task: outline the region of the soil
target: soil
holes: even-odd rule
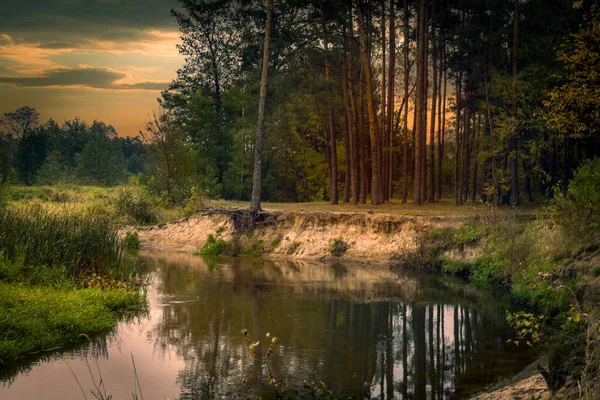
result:
[[[219,233],[221,238],[230,243],[242,242],[252,240],[260,242],[263,248],[263,256],[276,258],[314,259],[336,258],[357,260],[382,261],[390,260],[399,254],[405,254],[417,250],[424,232],[431,227],[457,226],[474,217],[460,216],[414,216],[361,213],[297,212],[263,212],[252,222],[244,221],[246,210],[225,209],[221,210],[207,209],[193,216],[180,221],[148,227],[127,228],[138,232],[141,247],[195,252],[199,250],[207,240],[209,234],[215,235]],[[334,251],[336,241],[341,248]]]

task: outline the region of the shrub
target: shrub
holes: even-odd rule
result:
[[[206,242],[203,246],[197,254],[204,255],[216,256],[224,254],[228,246],[227,242],[223,239],[221,237],[220,233],[215,234],[217,235],[209,234]]]
[[[262,240],[259,239],[256,235],[252,234],[249,238],[249,242],[247,250],[245,251],[245,255],[251,257],[260,257],[261,255],[264,251],[264,246]]]
[[[586,161],[575,171],[573,179],[569,183],[566,195],[557,195],[555,203],[551,209],[553,220],[572,234],[586,239],[591,243],[597,239],[600,234],[600,158]]]
[[[126,189],[117,195],[115,203],[117,213],[124,215],[138,223],[147,224],[153,223],[157,221],[157,217],[149,198],[145,194],[135,195]]]
[[[138,233],[134,231],[135,232],[127,232],[124,242],[126,248],[133,249],[138,249],[140,246],[140,242]]]
[[[335,256],[338,257],[342,257],[349,248],[349,246],[343,239],[339,238],[334,238],[331,242],[329,249],[330,253]]]

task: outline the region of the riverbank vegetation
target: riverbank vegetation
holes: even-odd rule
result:
[[[33,354],[57,349],[70,343],[110,331],[123,313],[142,310],[146,304],[142,285],[137,279],[138,268],[135,262],[125,259],[122,245],[115,227],[105,216],[83,213],[51,212],[45,209],[31,206],[22,208],[0,207],[0,331],[4,332],[0,345],[0,368]]]
[[[560,195],[551,206],[541,209],[536,219],[507,218],[497,214],[494,209],[456,227],[420,231],[416,251],[403,255],[394,262],[396,267],[425,269],[465,278],[478,285],[498,287],[508,294],[512,302],[534,313],[508,314],[508,319],[515,328],[522,343],[543,345],[550,355],[547,383],[554,392],[571,382],[563,391],[574,390],[581,381],[585,369],[595,369],[599,361],[586,353],[588,329],[595,330],[600,326],[597,319],[588,316],[597,312],[598,305],[590,294],[597,290],[597,283],[593,283],[597,276],[600,258],[600,159],[583,164],[575,173],[564,196]]]

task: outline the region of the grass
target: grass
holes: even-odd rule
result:
[[[139,310],[144,296],[138,291],[116,290],[103,290],[98,288],[76,289],[65,285],[52,287],[36,285],[32,286],[21,283],[0,283],[0,331],[3,335],[0,339],[0,367],[9,365],[22,358],[41,352],[55,349],[74,341],[84,339],[84,335],[90,336],[109,332],[119,319],[120,313],[127,311]]]
[[[138,311],[145,306],[145,296],[137,276],[137,263],[123,259],[124,246],[119,238],[117,229],[106,216],[84,212],[52,212],[37,206],[21,207],[0,207],[0,367],[9,365],[22,358],[41,352],[55,349],[84,337],[109,332],[125,311]]]
[[[478,203],[459,206],[455,205],[453,200],[445,199],[435,203],[426,203],[420,206],[414,206],[411,202],[404,204],[399,199],[392,199],[385,204],[374,206],[368,203],[354,206],[347,203],[335,205],[323,201],[300,203],[288,203],[262,202],[261,207],[266,211],[303,212],[361,213],[373,212],[373,214],[390,215],[425,216],[478,216],[487,212],[491,206],[482,203]],[[516,210],[507,206],[497,208],[497,212],[509,215],[533,215],[538,208],[537,206],[523,206]],[[223,200],[210,200],[205,204],[213,207],[230,208],[248,208],[250,202]]]
[[[113,222],[120,225],[134,225],[170,222],[182,219],[193,214],[202,204],[197,197],[178,207],[167,206],[160,199],[147,195],[140,185],[123,185],[115,187],[104,187],[69,185],[43,186],[21,186],[15,185],[5,188],[3,197],[11,208],[41,207],[51,212],[58,212],[85,213],[104,215]]]
[[[116,228],[106,216],[87,213],[53,213],[39,207],[30,207],[15,209],[1,207],[0,212],[0,250],[7,259],[12,261],[22,258],[24,265],[43,266],[54,268],[65,268],[71,277],[81,277],[85,275],[95,274],[109,277],[113,279],[125,280],[136,274],[135,265],[123,262],[123,247]]]

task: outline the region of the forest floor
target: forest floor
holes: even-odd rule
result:
[[[490,208],[513,215],[514,213],[532,215],[539,210],[539,205],[525,205],[518,208],[508,207],[495,207],[479,202],[462,205],[456,205],[453,199],[443,199],[434,203],[426,203],[420,206],[413,205],[411,200],[403,204],[400,199],[391,199],[390,201],[380,205],[373,205],[369,203],[354,205],[347,203],[338,204],[334,205],[324,201],[300,203],[288,203],[262,202],[263,211],[276,212],[318,212],[341,213],[368,213],[390,215],[425,216],[476,216],[488,212]],[[234,208],[243,209],[249,207],[249,202],[222,200],[207,200],[206,205],[211,207]]]

